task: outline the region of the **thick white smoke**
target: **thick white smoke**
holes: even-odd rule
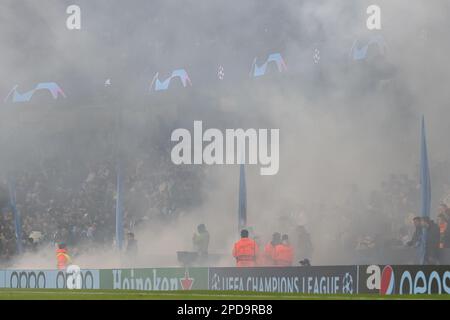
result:
[[[207,128],[280,128],[280,170],[276,176],[259,176],[259,166],[247,166],[248,222],[265,243],[274,231],[291,232],[293,227],[305,224],[313,239],[315,263],[337,263],[339,253],[332,254],[336,239],[354,217],[367,215],[369,195],[392,173],[416,176],[419,159],[419,118],[425,114],[431,163],[449,159],[450,153],[445,143],[448,135],[450,65],[447,60],[450,47],[444,36],[449,28],[448,3],[444,1],[376,1],[382,9],[382,31],[375,31],[386,39],[389,47],[382,65],[356,65],[347,57],[353,41],[370,35],[365,26],[367,1],[251,1],[238,3],[183,1],[136,1],[135,5],[120,1],[81,1],[83,30],[72,32],[65,28],[67,2],[2,1],[0,12],[0,40],[3,45],[0,54],[0,95],[6,96],[15,83],[25,88],[41,81],[61,81],[67,84],[65,106],[59,109],[57,102],[26,111],[27,105],[10,106],[1,109],[0,139],[3,150],[0,167],[6,174],[12,165],[26,167],[40,149],[57,154],[82,154],[75,161],[84,161],[83,156],[94,159],[104,146],[88,146],[90,125],[106,132],[115,128],[115,107],[120,108],[123,119],[121,150],[131,162],[150,152],[135,137],[148,135],[153,147],[159,143],[164,151],[152,151],[151,161],[145,160],[143,172],[153,173],[160,169],[155,161],[171,155],[167,152],[171,130],[182,127],[192,130],[193,120],[202,120]],[[231,245],[237,238],[238,166],[223,165],[191,169],[197,180],[193,190],[185,190],[187,195],[196,194],[197,203],[180,202],[175,219],[151,219],[146,225],[135,230],[140,254],[132,263],[137,266],[156,266],[177,265],[175,251],[190,251],[192,234],[199,223],[205,223],[211,235],[210,251],[224,256],[221,265],[232,265]],[[181,67],[188,69],[193,82],[193,88],[178,88],[155,98],[147,92],[155,72],[168,72]],[[266,79],[251,79],[248,75],[254,56],[262,58],[272,52],[281,52],[288,67],[286,74]],[[111,245],[96,253],[81,252],[75,262],[83,267],[113,267],[130,265],[130,260],[120,257]],[[54,268],[53,247],[47,247],[35,254],[27,254],[14,262],[15,267]],[[100,102],[98,89],[110,77],[113,91],[120,87],[110,111]],[[130,215],[152,216],[147,201],[137,199]],[[219,83],[216,77],[218,64],[224,66],[226,81]],[[69,132],[75,139],[55,138],[61,132]],[[320,49],[320,63],[314,64],[314,49]],[[78,172],[72,172],[73,181],[79,179]],[[449,173],[431,172],[439,176]],[[435,202],[443,195],[435,194]]]

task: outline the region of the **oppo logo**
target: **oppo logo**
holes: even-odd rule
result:
[[[23,271],[17,272],[19,271],[15,271],[11,273],[10,280],[10,288],[46,288],[46,278],[45,273],[41,271],[37,273],[33,271]]]
[[[393,266],[387,265],[382,269],[377,265],[372,265],[367,268],[365,273],[369,275],[366,282],[367,289],[372,290],[379,290],[380,294],[392,294],[396,293],[401,294],[428,294],[435,293],[439,294],[443,293],[450,294],[450,271],[440,272],[434,270],[426,274],[421,269],[417,272],[411,272],[408,270],[395,274]],[[396,286],[398,283],[398,288],[396,291]],[[399,279],[397,283],[396,276]]]
[[[79,266],[73,265],[69,265],[66,270],[56,271],[13,271],[9,277],[9,288],[46,288],[88,289],[94,289],[94,277],[91,271],[82,272]]]

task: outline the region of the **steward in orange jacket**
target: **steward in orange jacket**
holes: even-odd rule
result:
[[[248,237],[248,231],[244,229],[241,232],[241,239],[234,244],[232,255],[236,259],[236,263],[237,267],[252,267],[256,265],[256,258],[259,250],[257,245],[255,241],[249,238]]]
[[[282,236],[282,242],[279,244],[275,246],[274,255],[274,261],[276,266],[292,266],[294,254],[292,246],[289,243],[288,234],[287,236],[286,234]]]
[[[280,244],[281,242],[281,234],[277,232],[276,232],[272,235],[272,239],[271,242],[267,243],[264,248],[264,265],[267,266],[271,266],[275,265],[274,258],[275,249],[276,245]]]
[[[57,268],[60,269],[66,269],[67,266],[71,263],[71,259],[67,252],[66,245],[65,243],[61,243],[59,244],[58,245],[58,249],[56,250]]]

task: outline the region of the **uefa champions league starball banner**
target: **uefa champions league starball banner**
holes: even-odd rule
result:
[[[320,294],[353,294],[357,293],[357,266],[319,266],[315,267],[266,267],[244,268],[209,268],[209,290],[215,290],[249,291],[291,293]]]

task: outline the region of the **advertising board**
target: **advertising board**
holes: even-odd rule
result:
[[[248,291],[271,292],[303,293],[322,294],[348,294],[357,293],[357,266],[319,266],[315,267],[266,267],[244,268],[210,268],[209,287],[212,290],[225,290]]]

